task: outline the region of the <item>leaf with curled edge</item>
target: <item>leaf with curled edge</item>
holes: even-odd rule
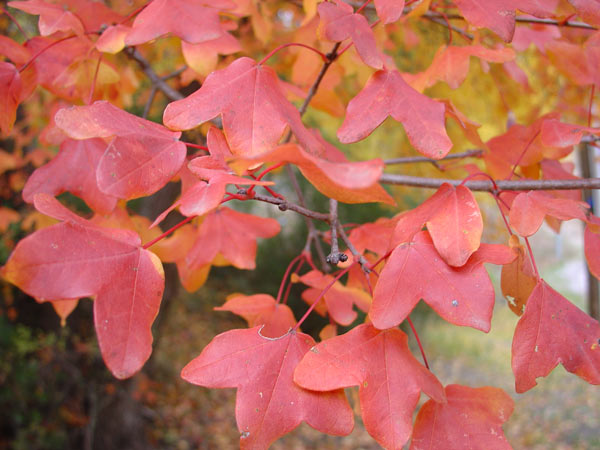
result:
[[[201,88],[186,98],[170,103],[164,111],[163,122],[167,127],[177,130],[188,130],[221,115],[223,120],[223,128],[233,155],[252,157],[269,151],[276,146],[288,125],[305,150],[317,155],[323,152],[322,144],[304,127],[297,109],[286,99],[275,71],[270,67],[258,64],[248,57],[240,57],[225,68],[211,73],[204,82]]]
[[[20,102],[23,89],[21,78],[19,72],[14,65],[7,62],[0,61],[0,134],[7,136],[11,131],[16,119],[16,114],[17,108]]]
[[[383,66],[383,61],[380,53],[377,48],[374,34],[365,16],[359,14],[355,14],[353,8],[342,1],[336,1],[334,2],[323,2],[318,5],[318,12],[321,20],[319,24],[318,33],[322,38],[332,42],[341,42],[349,38],[351,39],[360,57],[364,63],[376,69],[381,69]]]
[[[503,432],[502,426],[512,414],[514,409],[514,400],[502,389],[487,386],[479,388],[473,388],[454,384],[446,386],[445,391],[447,403],[440,403],[430,399],[420,409],[415,421],[410,450],[421,450],[441,448],[448,450],[478,449],[495,450],[507,450],[512,449]]]
[[[332,161],[327,159],[311,155],[296,144],[284,144],[265,154],[252,158],[236,158],[230,162],[230,166],[239,173],[261,162],[281,163],[282,162],[294,164],[315,188],[325,195],[344,203],[352,203],[379,202],[394,204],[394,199],[377,183],[383,171],[384,164],[381,159],[357,162],[349,162],[344,159]]]
[[[261,329],[261,335],[270,338],[279,338],[286,334],[296,323],[294,315],[290,307],[286,304],[278,303],[271,295],[265,294],[246,295],[238,294],[232,294],[227,297],[227,301],[221,307],[215,307],[214,310],[219,311],[229,311],[244,318],[248,323],[249,327],[263,326]]]
[[[87,139],[96,137],[108,139],[106,150],[97,166],[97,179],[99,188],[102,192],[123,199],[131,199],[150,195],[162,188],[179,170],[184,163],[187,150],[185,144],[179,141],[180,132],[173,132],[160,125],[133,115],[105,101],[98,101],[88,106],[76,106],[60,110],[56,113],[55,120],[57,126],[73,139]]]
[[[586,212],[589,207],[586,203],[565,198],[557,198],[547,193],[538,191],[531,191],[526,193],[521,193],[512,201],[509,217],[511,226],[523,237],[527,237],[533,235],[540,227],[546,215],[554,217],[560,220],[568,220],[576,218],[586,222]]]
[[[236,6],[233,1],[225,0],[154,0],[147,5],[136,17],[132,25],[132,29],[125,38],[125,45],[136,45],[144,43],[166,34],[171,33],[192,44],[217,39],[225,33],[219,19],[219,12],[223,10],[232,9]]]
[[[539,280],[528,301],[523,315],[517,324],[512,343],[512,367],[515,378],[515,388],[518,393],[526,392],[537,384],[536,378],[547,376],[560,362],[568,372],[573,373],[591,384],[600,385],[600,324],[550,287],[544,280]]]
[[[74,214],[49,195],[41,193],[35,196],[34,203],[37,210],[63,222],[40,230],[20,241],[0,272],[3,277],[40,301],[58,301],[94,296],[94,322],[102,356],[110,371],[119,379],[127,378],[139,371],[152,352],[152,341],[151,326],[158,312],[164,287],[164,273],[158,257],[149,251],[142,248],[140,240],[136,233],[126,230],[102,228]]]
[[[354,424],[353,413],[341,389],[330,392],[316,392],[303,389],[293,382],[293,372],[297,364],[315,343],[309,335],[292,331],[277,339],[269,339],[261,335],[259,326],[251,329],[233,330],[217,335],[200,355],[185,366],[181,374],[184,380],[197,385],[213,388],[237,388],[236,407],[236,421],[241,434],[240,445],[241,449],[267,449],[272,442],[295,428],[303,422],[320,431],[336,435],[346,435],[350,433]]]
[[[537,278],[534,271],[529,257],[524,248],[520,243],[517,235],[511,235],[509,242],[509,246],[514,250],[517,255],[516,259],[510,263],[503,266],[501,273],[501,287],[502,293],[507,300],[509,308],[518,316],[522,315],[527,302],[533,290],[537,284]]]
[[[392,245],[396,245],[406,242],[410,242],[415,234],[426,224],[430,235],[437,250],[447,264],[452,266],[459,267],[465,264],[471,255],[479,248],[483,227],[481,212],[471,191],[463,185],[455,187],[445,182],[432,196],[416,208],[398,216],[392,239]]]
[[[109,213],[115,208],[117,201],[116,197],[104,193],[99,189],[96,179],[96,171],[102,156],[106,149],[106,143],[101,138],[92,138],[83,140],[65,139],[61,145],[59,153],[48,163],[34,171],[27,181],[23,190],[23,199],[29,203],[33,203],[34,195],[41,192],[56,196],[67,191],[83,199],[90,208],[99,213],[105,214]]]
[[[440,402],[446,401],[443,389],[437,378],[416,360],[409,350],[407,335],[398,329],[378,330],[371,325],[365,324],[356,327],[343,335],[334,337],[318,344],[306,354],[294,372],[294,381],[302,387],[316,391],[328,391],[358,385],[362,419],[369,434],[380,444],[386,448],[401,448],[411,435],[413,412],[417,404],[421,391]]]
[[[410,142],[419,152],[428,157],[435,159],[443,158],[451,149],[452,143],[445,130],[445,106],[441,103],[434,100],[418,92],[407,84],[397,70],[381,70],[373,74],[361,92],[349,102],[344,121],[337,134],[339,139],[342,143],[352,143],[364,139],[390,115],[396,120],[402,123]]]
[[[40,15],[38,25],[41,36],[48,36],[59,31],[72,32],[78,35],[84,34],[84,26],[77,16],[60,5],[38,0],[30,0],[26,1],[14,1],[8,2],[8,6],[21,10],[32,15]]]
[[[455,268],[447,265],[436,250],[428,232],[419,232],[412,242],[399,245],[390,255],[375,287],[373,303],[369,315],[374,326],[380,329],[384,329],[396,326],[406,319],[421,298],[444,319],[456,325],[472,327],[485,332],[489,332],[495,297],[494,288],[483,263],[506,264],[512,261],[516,256],[513,251],[504,245],[482,244],[479,248],[462,267]]]

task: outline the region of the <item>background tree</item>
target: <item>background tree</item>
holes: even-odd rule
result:
[[[557,231],[564,220],[577,219],[586,224],[585,251],[591,273],[600,276],[600,222],[581,197],[582,190],[600,188],[600,179],[573,175],[573,146],[596,141],[594,89],[598,81],[600,10],[594,1],[415,1],[317,2],[166,0],[139,3],[29,0],[9,2],[3,10],[8,34],[0,38],[0,130],[6,138],[1,165],[7,184],[0,224],[15,223],[3,244],[11,252],[0,272],[3,278],[40,302],[50,302],[64,323],[81,298],[92,297],[95,332],[104,364],[118,380],[139,373],[152,354],[152,327],[157,316],[164,321],[165,268],[175,266],[182,285],[190,293],[202,288],[214,266],[256,269],[257,239],[278,237],[280,249],[300,233],[303,237],[276,290],[257,285],[215,298],[213,306],[242,316],[250,326],[220,333],[183,368],[180,376],[190,383],[213,388],[238,388],[235,413],[242,448],[265,448],[303,422],[324,433],[346,435],[352,431],[355,415],[342,389],[358,385],[356,409],[373,440],[387,448],[457,448],[509,448],[501,426],[512,415],[513,401],[501,388],[442,384],[431,370],[410,314],[421,299],[448,323],[489,333],[496,293],[483,263],[502,266],[501,288],[511,310],[519,316],[512,344],[512,365],[517,393],[528,391],[559,364],[592,385],[600,383],[600,324],[552,288],[552,280],[541,279],[529,241],[545,220]],[[300,296],[307,306],[287,304],[293,284],[306,286]],[[407,323],[420,351],[419,359],[410,351],[402,324]],[[421,390],[429,397],[413,420]],[[267,219],[259,214],[260,205],[275,205]],[[305,228],[294,227],[291,215],[304,216]],[[21,240],[23,229],[36,229]],[[502,236],[494,222],[506,226]]]

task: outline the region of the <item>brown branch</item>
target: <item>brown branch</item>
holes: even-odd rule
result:
[[[340,253],[338,243],[338,228],[340,225],[338,219],[338,204],[337,200],[330,199],[330,211],[329,218],[331,229],[331,251],[326,260],[328,264],[337,265],[340,261],[344,261],[348,258],[344,253]]]
[[[152,68],[149,62],[143,57],[139,51],[132,47],[127,47],[124,51],[127,56],[136,61],[142,70],[151,81],[153,85],[165,95],[170,101],[180,100],[185,97],[178,91],[167,84],[162,77],[159,76]]]
[[[352,254],[359,263],[365,273],[369,273],[371,271],[368,267],[368,261],[359,253],[350,240],[344,229],[342,225],[338,225],[339,234],[342,239]]]
[[[470,150],[460,153],[450,154],[443,158],[439,159],[432,159],[424,156],[404,157],[390,159],[384,160],[384,164],[389,165],[398,164],[419,163],[424,162],[433,163],[437,163],[441,161],[456,159],[466,158],[471,157],[478,157],[483,154],[483,150],[479,149],[473,149],[475,150]]]
[[[330,214],[316,212],[299,205],[287,201],[287,200],[275,197],[257,194],[252,197],[249,197],[248,200],[255,200],[277,205],[280,210],[283,211],[290,210],[298,213],[308,218],[323,221],[329,224]],[[237,193],[242,195],[246,192],[242,190]]]
[[[448,23],[442,18],[434,17],[425,15],[424,17],[430,21],[446,28],[450,27],[451,29],[470,41],[474,41],[474,36],[463,29],[452,24]]]
[[[499,190],[515,191],[526,190],[569,190],[592,189],[600,189],[600,178],[589,178],[585,179],[565,180],[525,180],[503,181],[496,181]],[[426,188],[439,188],[442,184],[448,183],[456,187],[463,182],[460,180],[429,178],[392,174],[384,174],[380,177],[379,182],[386,184],[410,186]],[[467,181],[464,185],[474,191],[484,191],[493,192],[494,188],[491,181]]]
[[[556,20],[550,19],[545,19],[517,16],[514,21],[521,23],[530,23],[548,25],[563,27],[579,28],[584,29],[593,30],[597,30],[598,28],[583,22],[564,22]],[[435,12],[429,11],[422,16],[428,18],[432,17],[443,19],[442,15]],[[448,14],[447,17],[452,20],[466,20],[463,16],[456,14]]]

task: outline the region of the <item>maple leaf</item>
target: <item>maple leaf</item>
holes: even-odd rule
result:
[[[519,193],[512,203],[509,216],[511,226],[522,236],[527,237],[532,235],[537,232],[543,221],[545,216],[549,215],[561,220],[568,220],[576,218],[586,222],[586,217],[585,212],[589,207],[586,203],[565,198],[556,198],[547,193],[538,191],[530,191],[526,193]]]
[[[537,284],[537,279],[529,258],[516,235],[511,235],[509,242],[509,246],[514,250],[517,255],[516,259],[510,263],[503,266],[501,273],[501,286],[502,292],[508,302],[508,306],[516,315],[521,316],[531,293]]]
[[[473,388],[454,384],[446,386],[445,391],[447,402],[441,403],[429,400],[420,409],[415,422],[410,449],[415,450],[432,449],[436,448],[450,450],[476,449],[487,450],[507,450],[512,448],[508,442],[502,429],[502,424],[506,422],[512,414],[514,409],[514,401],[502,389],[490,387]]]
[[[79,141],[67,139],[61,144],[60,151],[49,163],[35,170],[29,178],[23,190],[23,199],[29,203],[33,203],[35,194],[42,192],[53,195],[57,195],[67,191],[82,198],[91,209],[100,213],[110,213],[114,208],[117,202],[117,198],[102,192],[98,187],[96,179],[96,171],[102,156],[106,149],[106,144],[102,139],[93,138]]]
[[[560,122],[557,118],[543,121],[541,128],[541,140],[543,144],[549,147],[566,147],[579,144],[585,133],[600,135],[600,128],[586,127]]]
[[[311,305],[319,297],[324,289],[332,283],[328,290],[324,296],[323,301],[326,306],[326,310],[330,315],[333,320],[341,325],[349,325],[357,318],[357,313],[353,309],[354,304],[367,313],[371,303],[371,297],[365,292],[359,289],[347,287],[338,281],[334,282],[334,276],[324,274],[315,270],[313,270],[297,278],[297,280],[313,288],[304,291],[301,297]]]
[[[307,353],[297,367],[294,374],[294,381],[304,388],[319,391],[327,391],[359,385],[359,393],[361,413],[366,429],[375,440],[386,448],[401,448],[410,436],[412,425],[412,416],[422,390],[436,400],[441,402],[445,400],[443,389],[436,377],[417,361],[409,350],[407,336],[399,329],[379,330],[370,325],[364,324],[356,327],[345,334],[318,344]]]
[[[452,89],[458,88],[464,81],[467,76],[470,65],[470,57],[473,56],[488,62],[503,63],[515,59],[515,53],[511,48],[489,49],[479,45],[471,45],[469,46],[443,46],[439,48],[432,62],[426,70],[416,76],[416,81],[411,83],[411,86],[420,91],[427,87],[433,86],[437,81],[443,81],[449,85]]]
[[[402,123],[412,145],[422,154],[433,159],[439,159],[445,156],[450,150],[452,143],[446,133],[444,119],[445,106],[416,91],[405,82],[399,72],[392,70],[379,70],[371,77],[362,91],[351,100],[348,105],[345,119],[337,134],[341,142],[350,143],[358,141],[366,137],[390,115],[396,120]]]
[[[381,69],[384,65],[380,54],[377,48],[375,38],[367,20],[363,15],[354,13],[353,7],[341,1],[336,1],[335,4],[331,2],[323,2],[318,5],[318,12],[321,19],[319,26],[318,32],[320,36],[329,41],[336,42],[341,42],[350,37],[359,55],[364,63],[376,69]]]
[[[294,384],[292,377],[296,365],[314,344],[314,339],[302,333],[291,332],[277,339],[266,338],[261,335],[259,326],[251,329],[229,331],[216,336],[200,355],[183,368],[181,375],[183,379],[193,384],[215,388],[237,387],[236,410],[236,419],[241,436],[239,445],[243,449],[266,449],[275,440],[294,429],[303,422],[322,432],[338,435],[348,435],[353,427],[353,415],[342,390],[331,392],[315,392],[303,389]]]
[[[227,0],[153,0],[137,16],[133,24],[132,29],[125,38],[126,45],[136,45],[144,43],[166,34],[171,33],[190,43],[197,43],[216,39],[224,33],[219,18],[219,11],[223,9],[231,9],[235,7],[235,2]]]
[[[545,2],[538,0],[488,0],[484,3],[477,0],[455,0],[455,3],[461,13],[468,22],[480,28],[488,28],[494,32],[506,42],[511,42],[515,28],[515,24],[516,8],[528,14],[542,18],[552,16],[556,5],[551,2]]]
[[[342,154],[343,159],[332,161],[309,154],[296,144],[284,144],[269,152],[253,158],[239,158],[231,162],[230,166],[239,173],[239,171],[255,165],[259,162],[270,162],[275,163],[286,162],[296,165],[301,172],[314,187],[326,196],[345,203],[383,202],[394,205],[394,201],[378,183],[379,178],[383,172],[384,164],[381,159],[357,162],[348,162]]]
[[[105,101],[99,101],[89,106],[76,106],[58,111],[55,117],[56,125],[74,139],[109,138],[105,153],[100,159],[97,169],[97,180],[99,189],[103,192],[118,198],[130,199],[152,194],[164,186],[179,170],[184,162],[187,150],[185,144],[179,141],[180,132],[172,132],[157,124],[130,114]]]
[[[142,249],[139,237],[131,231],[98,227],[68,210],[51,196],[42,193],[35,196],[34,203],[37,210],[63,222],[40,230],[20,241],[0,273],[4,278],[40,301],[58,301],[94,296],[94,322],[101,352],[107,366],[116,377],[123,379],[131,376],[141,368],[152,352],[151,325],[158,312],[164,286],[164,273],[159,259],[150,251]]]
[[[349,236],[350,241],[353,243],[359,253],[363,253],[367,249],[380,256],[385,255],[389,249],[392,236],[398,220],[398,216],[391,219],[383,217],[376,220],[375,222],[363,224],[352,229]]]
[[[471,255],[479,248],[481,236],[483,231],[483,223],[480,210],[472,193],[469,189],[461,185],[455,187],[445,182],[430,198],[416,208],[400,215],[397,220],[392,240],[393,245],[411,241],[414,235],[422,229],[423,225],[427,224],[428,231],[438,252],[445,262],[452,266],[459,267],[465,264]]]
[[[79,35],[84,33],[84,27],[78,17],[71,12],[65,9],[60,5],[38,0],[30,0],[26,1],[14,1],[8,2],[8,6],[21,10],[29,14],[40,16],[38,25],[41,36],[48,36],[59,31],[71,31]]]
[[[14,65],[9,63],[0,61],[0,132],[4,135],[8,135],[11,131],[16,119],[16,113],[17,107],[20,101],[23,87],[22,86],[21,78],[18,71]]]
[[[165,110],[163,118],[164,124],[171,129],[182,130],[191,129],[221,114],[225,133],[233,155],[254,156],[270,150],[277,145],[285,129],[288,124],[303,147],[312,153],[317,154],[321,152],[321,145],[317,140],[303,125],[298,111],[285,97],[282,91],[276,74],[270,67],[259,65],[251,58],[244,57],[237,59],[224,69],[213,72],[206,79],[200,89],[188,97],[169,104]]]
[[[523,315],[517,324],[512,342],[512,367],[515,378],[515,388],[518,393],[526,392],[537,384],[536,378],[547,376],[560,362],[567,371],[575,374],[591,384],[600,384],[600,324],[582,311],[553,289],[543,280],[539,280],[528,301]]]
[[[482,244],[463,267],[455,268],[447,265],[437,252],[428,233],[420,231],[412,242],[399,245],[391,254],[378,280],[374,293],[373,305],[369,313],[373,325],[380,329],[384,329],[396,326],[407,317],[421,298],[446,320],[453,324],[472,327],[485,332],[489,331],[495,296],[494,289],[483,263],[506,264],[512,261],[516,255],[508,248],[502,245]]]
[[[296,322],[293,312],[288,305],[277,302],[271,295],[265,294],[258,294],[249,296],[237,294],[232,294],[227,297],[227,301],[221,307],[215,307],[214,310],[221,311],[229,311],[244,318],[248,323],[249,327],[263,326],[260,330],[260,335],[270,338],[279,338],[289,332]]]

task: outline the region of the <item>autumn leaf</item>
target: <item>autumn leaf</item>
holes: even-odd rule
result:
[[[48,36],[59,31],[71,31],[78,35],[83,34],[84,30],[83,24],[74,14],[60,5],[38,0],[30,0],[26,1],[14,1],[8,2],[8,6],[21,10],[30,14],[40,16],[38,25],[41,36]]]
[[[338,161],[332,161],[312,155],[295,144],[284,144],[269,152],[253,158],[235,159],[230,164],[238,173],[260,162],[280,163],[284,162],[296,165],[302,173],[314,187],[326,196],[345,203],[384,202],[392,205],[394,201],[378,183],[384,166],[382,159],[375,159],[368,161],[350,162],[345,159]]]
[[[509,308],[518,316],[522,315],[527,302],[533,290],[537,284],[537,278],[534,271],[529,257],[516,235],[511,235],[509,242],[509,246],[515,251],[517,258],[510,263],[503,266],[501,273],[501,285],[502,293],[507,300]]]
[[[352,309],[355,303],[363,312],[368,312],[371,302],[370,296],[362,290],[345,286],[339,281],[334,282],[334,277],[315,270],[313,270],[303,275],[298,277],[296,281],[302,282],[314,289],[305,290],[302,296],[304,300],[311,304],[321,295],[324,289],[330,286],[323,298],[327,311],[333,320],[341,325],[349,325],[357,318],[357,313]]]
[[[217,64],[219,54],[226,55],[235,53],[241,51],[241,47],[239,42],[231,33],[224,32],[222,35],[214,39],[194,44],[183,41],[181,46],[183,55],[187,64],[195,71],[205,76],[214,70]]]
[[[479,248],[481,236],[483,231],[483,223],[480,210],[472,193],[469,189],[461,185],[455,187],[445,182],[430,198],[416,208],[398,216],[392,240],[393,245],[411,241],[413,236],[422,229],[423,225],[427,224],[428,231],[438,252],[445,262],[452,266],[459,267],[465,264],[471,255]]]
[[[292,311],[288,305],[276,302],[272,296],[267,294],[258,294],[249,296],[238,294],[232,294],[227,297],[227,301],[221,307],[215,307],[214,310],[219,311],[229,311],[244,318],[248,323],[249,327],[263,326],[259,334],[268,338],[278,338],[284,336],[296,323],[294,315]]]
[[[359,14],[355,14],[352,7],[342,1],[335,1],[335,3],[331,2],[323,2],[318,5],[318,12],[321,19],[319,26],[318,32],[321,37],[332,42],[340,42],[350,38],[354,44],[359,55],[364,63],[376,69],[381,69],[384,65],[380,54],[378,50],[373,32],[365,16]]]
[[[536,191],[530,191],[530,192],[518,194],[512,203],[509,216],[511,226],[522,236],[527,237],[532,235],[537,232],[543,221],[545,216],[549,215],[561,220],[568,220],[576,218],[585,221],[586,217],[585,213],[588,207],[586,203],[564,198],[556,198],[547,193]]]
[[[590,271],[596,278],[600,279],[600,230],[588,223],[586,226],[584,236],[584,249],[585,255],[588,265]],[[592,216],[591,219],[596,225],[600,225],[600,221],[596,217]]]
[[[270,67],[258,64],[250,58],[243,57],[236,60],[224,69],[213,72],[208,76],[200,89],[186,98],[169,104],[164,112],[163,121],[168,128],[179,130],[185,130],[193,128],[222,114],[223,126],[231,151],[235,155],[252,157],[270,150],[277,145],[286,127],[289,126],[305,149],[314,154],[322,153],[320,142],[303,126],[298,110],[284,96],[276,74]]]
[[[544,280],[540,280],[527,302],[525,312],[517,324],[512,345],[512,367],[515,377],[515,388],[518,393],[526,392],[537,384],[536,378],[547,376],[560,362],[567,371],[575,374],[591,384],[600,384],[600,324],[571,303],[547,284]]]
[[[594,128],[565,123],[555,119],[552,119],[543,121],[541,128],[541,140],[543,144],[549,147],[566,147],[579,144],[585,133],[591,134],[600,135],[600,128]]]
[[[130,114],[104,101],[100,101],[88,106],[76,106],[58,111],[55,117],[56,125],[74,139],[109,138],[105,153],[100,159],[97,169],[97,180],[99,189],[106,194],[125,199],[131,199],[152,194],[164,186],[179,170],[184,162],[187,150],[185,144],[179,141],[180,132],[172,132],[157,124]]]
[[[374,2],[377,14],[384,24],[392,23],[398,20],[401,16],[403,12],[405,4],[405,0],[375,0]]]
[[[219,18],[219,11],[225,9],[231,9],[236,6],[233,1],[225,0],[154,0],[139,13],[133,23],[132,29],[125,38],[126,45],[138,45],[169,33],[171,33],[192,44],[216,39],[224,34]]]
[[[79,141],[67,138],[61,145],[60,152],[47,164],[35,170],[29,178],[23,190],[23,199],[29,203],[33,203],[35,194],[42,192],[55,196],[67,191],[83,199],[90,208],[100,213],[110,213],[114,208],[118,199],[99,190],[96,178],[96,171],[100,161],[106,149],[106,144],[102,139],[94,138]]]
[[[482,244],[465,265],[455,268],[447,265],[436,250],[428,233],[422,232],[417,234],[412,242],[399,245],[390,255],[375,287],[373,303],[369,315],[374,326],[380,329],[384,329],[396,326],[406,318],[421,298],[446,320],[453,324],[472,327],[485,332],[489,331],[495,296],[494,289],[483,263],[506,264],[515,259],[515,254],[508,248],[502,245]]]
[[[94,322],[101,352],[107,366],[117,378],[127,378],[139,371],[152,352],[151,326],[158,312],[164,287],[164,273],[159,259],[150,251],[142,249],[139,237],[131,231],[98,227],[68,210],[52,197],[44,193],[35,195],[34,205],[41,212],[63,222],[40,230],[20,241],[0,273],[5,279],[40,301],[59,301],[84,297],[94,297]]]
[[[22,84],[20,75],[15,66],[9,63],[0,61],[0,132],[4,135],[8,135],[12,130],[16,117],[17,107],[20,101],[22,90]]]
[[[435,101],[411,88],[403,79],[399,72],[392,70],[380,70],[371,77],[361,92],[351,100],[348,105],[345,119],[337,134],[341,142],[346,143],[356,142],[365,138],[390,115],[396,120],[402,123],[412,145],[422,154],[433,159],[439,159],[445,156],[450,150],[452,144],[445,130],[444,114],[445,108],[443,104]]]
[[[445,398],[442,387],[434,375],[418,362],[410,352],[406,335],[398,329],[378,330],[370,325],[364,324],[356,327],[345,334],[327,340],[313,347],[304,357],[296,369],[294,375],[294,381],[302,387],[316,391],[329,391],[358,385],[362,419],[369,434],[379,443],[386,448],[401,448],[410,436],[412,425],[412,415],[418,401],[421,391],[438,401],[443,402]]]
[[[197,385],[215,388],[237,388],[236,409],[236,419],[240,433],[240,448],[245,449],[267,449],[272,442],[295,428],[303,422],[322,432],[338,435],[348,435],[353,427],[353,415],[342,390],[324,393],[306,390],[294,384],[292,377],[296,365],[314,344],[314,339],[302,333],[291,332],[277,339],[269,339],[261,335],[259,326],[251,329],[229,331],[216,336],[200,355],[183,368],[181,375],[184,380]]]
[[[430,399],[420,409],[415,422],[411,443],[411,450],[421,450],[437,448],[451,450],[475,449],[488,450],[507,450],[512,449],[505,436],[502,427],[512,414],[514,409],[514,400],[500,388],[488,387],[474,388],[453,384],[445,387],[447,403],[440,403]]]
[[[569,0],[569,2],[576,10],[579,16],[585,21],[593,25],[600,26],[600,17],[599,4],[598,0]]]

